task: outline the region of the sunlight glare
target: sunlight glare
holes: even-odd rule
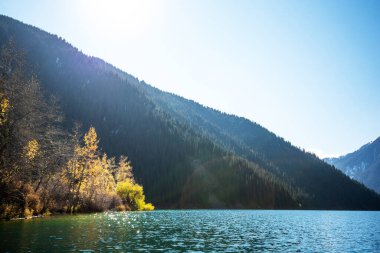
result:
[[[111,0],[107,1],[103,0],[83,0],[79,2],[80,8],[85,15],[82,16],[94,31],[107,34],[111,33],[122,34],[128,37],[140,36],[147,31],[150,25],[154,20],[154,15],[157,10],[157,2],[146,0],[132,1],[134,0]]]

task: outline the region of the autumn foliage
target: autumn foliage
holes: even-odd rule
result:
[[[106,154],[101,154],[98,149],[98,140],[95,128],[91,127],[88,132],[84,135],[83,141],[84,145],[75,147],[75,155],[68,162],[62,177],[64,182],[68,187],[69,196],[66,211],[73,212],[80,210],[89,211],[93,210],[98,211],[106,210],[117,207],[126,210],[153,210],[152,205],[145,203],[145,197],[143,193],[143,188],[134,181],[131,164],[125,156],[121,156],[117,165],[114,158],[108,158]],[[125,195],[125,192],[136,192],[132,194]],[[123,186],[127,185],[127,189]]]
[[[45,213],[56,212],[65,212],[69,213],[111,210],[152,210],[153,206],[145,203],[145,198],[142,187],[134,181],[131,164],[125,156],[121,156],[117,162],[115,158],[110,158],[99,150],[99,141],[95,130],[92,126],[82,138],[80,127],[74,127],[73,131],[69,132],[62,127],[63,118],[56,100],[53,96],[47,97],[41,91],[38,78],[30,72],[24,63],[23,54],[17,50],[12,40],[6,47],[2,48],[0,56],[0,218],[7,219],[18,217],[28,217]],[[119,191],[120,187],[127,183],[130,190],[123,187],[123,191]],[[126,196],[125,191],[136,193]]]

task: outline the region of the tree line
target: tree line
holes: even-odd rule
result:
[[[127,74],[100,59],[84,55],[77,49],[58,37],[14,20],[0,18],[4,28],[0,27],[0,43],[5,43],[8,38],[13,37],[19,47],[27,50],[26,60],[34,66],[45,92],[59,97],[59,104],[65,115],[63,125],[66,130],[71,130],[77,121],[81,121],[85,130],[94,125],[100,138],[99,146],[111,156],[117,157],[126,153],[133,161],[135,179],[144,186],[144,192],[147,199],[158,207],[163,208],[277,208],[276,204],[266,200],[281,193],[286,196],[287,201],[284,207],[295,206],[295,197],[290,191],[291,187],[281,187],[278,177],[268,177],[253,168],[252,163],[240,170],[237,164],[232,162],[233,156],[217,143],[188,124],[172,116],[170,107],[160,108],[154,100],[154,96],[146,91],[150,90],[146,84]],[[217,186],[227,185],[223,190],[219,191]],[[198,124],[197,120],[193,118],[192,123]],[[248,191],[246,185],[252,187]],[[239,193],[247,191],[245,195]]]

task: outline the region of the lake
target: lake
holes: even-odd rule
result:
[[[322,211],[290,211],[246,210],[183,210],[179,211],[123,212],[118,213],[114,212],[71,216],[61,216],[4,222],[0,222],[0,252],[144,252],[148,251],[159,252],[264,252],[272,251],[279,252],[380,252],[380,212]]]

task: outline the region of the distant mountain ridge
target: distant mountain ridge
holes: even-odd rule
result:
[[[379,193],[380,193],[380,137],[372,142],[366,144],[356,151],[340,157],[336,158],[328,158],[324,159],[325,161],[339,169],[351,178],[356,180],[360,182]]]
[[[133,164],[137,182],[142,183],[146,192],[147,200],[159,208],[214,208],[329,209],[380,209],[380,197],[315,156],[298,149],[285,140],[250,120],[221,112],[201,105],[195,102],[155,88],[120,70],[98,58],[86,56],[62,39],[36,28],[4,16],[0,16],[0,46],[4,45],[12,38],[20,48],[26,51],[28,62],[41,79],[45,92],[56,95],[60,100],[62,109],[66,117],[66,126],[69,130],[75,121],[81,121],[86,129],[90,125],[95,127],[100,137],[100,146],[109,154],[116,156],[127,153]]]

